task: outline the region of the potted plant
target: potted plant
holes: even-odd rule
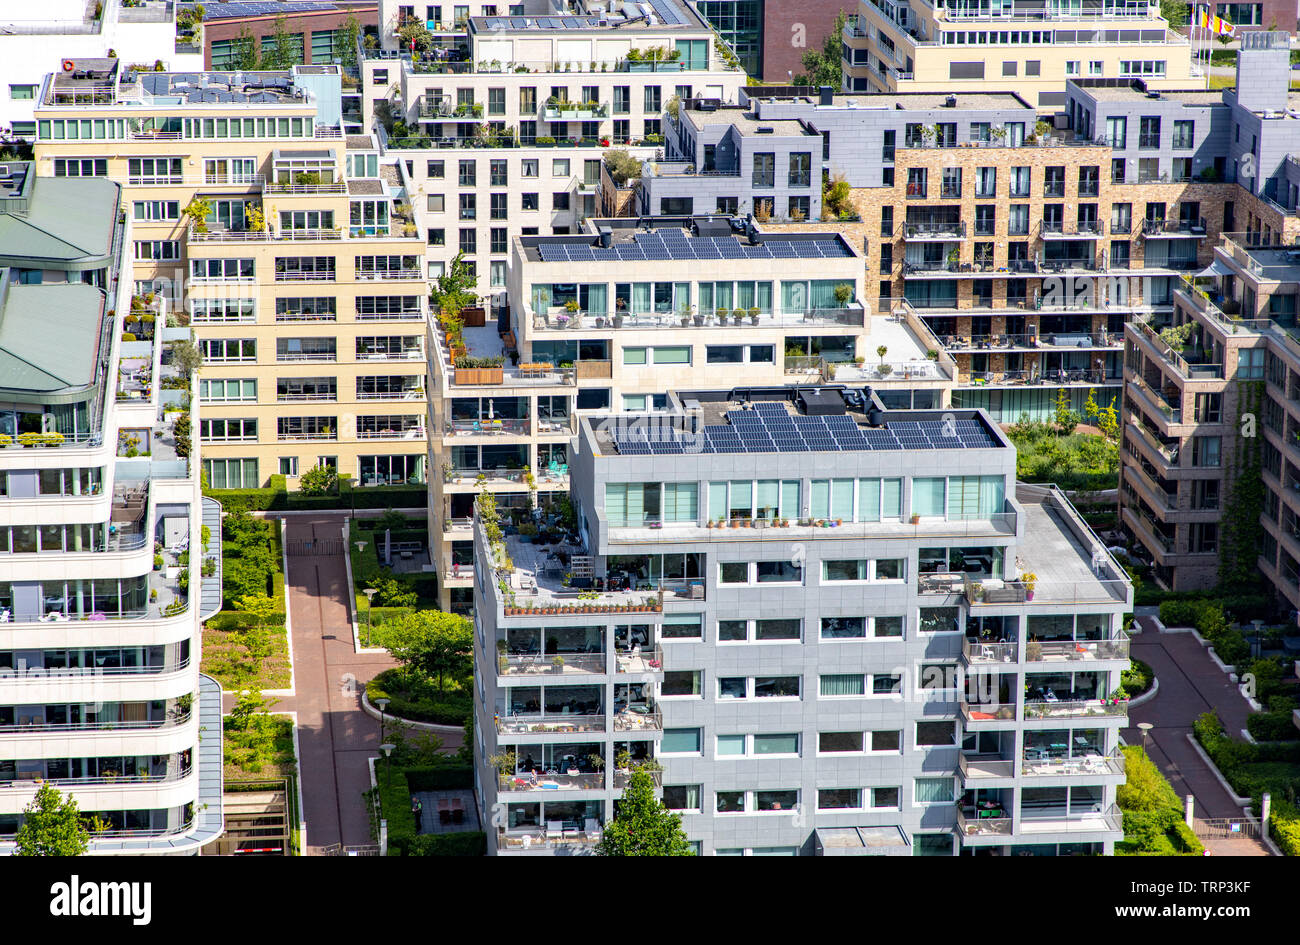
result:
[[[1027,572],[1021,575],[1021,583],[1023,584],[1026,594],[1025,601],[1031,601],[1033,600],[1037,577],[1035,573],[1031,572]]]
[[[722,305],[715,308],[715,314],[719,325],[725,325],[728,309]]]
[[[690,324],[691,318],[691,306],[683,302],[679,308],[679,315],[681,327],[685,328]]]
[[[834,290],[834,296],[839,307],[843,308],[847,307],[853,296],[853,287],[849,284],[845,283],[837,284]]]
[[[760,311],[757,306],[753,306],[748,309],[748,314],[752,325],[757,325],[759,322],[759,317]]]
[[[626,299],[622,298],[616,298],[616,312],[613,317],[613,324],[615,328],[621,328],[623,323],[623,315],[627,304]]]
[[[926,355],[927,359],[933,361],[937,361],[939,356],[939,352],[935,349],[928,349]]]
[[[630,751],[623,749],[616,752],[615,759],[615,764],[618,772],[625,775],[630,773],[631,763]]]
[[[738,307],[732,310],[733,325],[740,326],[746,314],[745,310]]]
[[[920,515],[917,513],[912,513],[910,518],[910,522],[913,526],[919,524],[920,519]]]

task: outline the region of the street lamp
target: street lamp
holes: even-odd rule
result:
[[[1137,726],[1142,733],[1144,753],[1148,750],[1149,738],[1149,732],[1153,727],[1153,723],[1147,722],[1140,722]]]
[[[373,605],[373,598],[379,588],[367,588],[363,591],[366,596],[368,604],[367,611],[367,640],[366,644],[369,648],[371,644],[371,612]]]
[[[391,787],[391,754],[396,746],[392,743],[385,742],[379,746],[385,757],[386,761],[386,788]]]
[[[373,700],[373,704],[377,706],[381,713],[381,742],[384,742],[385,728],[385,711],[387,706],[391,700],[386,697],[380,697]]]
[[[1253,659],[1259,659],[1262,654],[1262,629],[1264,622],[1262,619],[1254,619],[1252,622],[1255,631],[1251,649]]]

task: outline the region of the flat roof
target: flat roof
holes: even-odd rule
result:
[[[692,231],[679,225],[643,230],[613,230],[612,246],[601,247],[599,236],[585,235],[562,237],[522,237],[521,242],[528,260],[544,262],[594,262],[778,259],[854,258],[856,254],[840,234],[835,232],[785,233],[761,234],[757,244],[734,235],[718,236],[693,235]]]
[[[603,451],[625,455],[668,455],[699,453],[783,453],[995,449],[1008,448],[977,411],[949,422],[938,413],[920,418],[901,413],[892,418],[883,412],[879,423],[872,425],[866,415],[843,412],[808,416],[784,400],[761,400],[748,405],[733,401],[701,403],[703,412],[697,432],[684,432],[666,423],[646,426],[632,422],[602,426],[596,437]],[[813,389],[817,408],[832,410],[818,390]]]
[[[1222,95],[1220,90],[1209,91],[1202,89],[1182,89],[1172,90],[1160,89],[1158,98],[1148,94],[1144,87],[1129,85],[1127,86],[1106,86],[1102,87],[1080,86],[1082,90],[1089,92],[1097,101],[1138,101],[1142,102],[1168,100],[1190,105],[1209,105],[1222,104]]]
[[[748,109],[734,108],[721,108],[716,110],[694,109],[687,109],[682,112],[698,127],[713,125],[723,125],[734,126],[743,134],[758,134],[763,129],[769,129],[772,135],[821,137],[810,131],[799,119],[762,119]]]
[[[286,71],[252,72],[205,71],[165,73],[145,72],[137,73],[137,78],[145,92],[156,97],[173,95],[191,103],[274,103],[300,98],[291,74]]]
[[[268,2],[264,0],[224,0],[213,2],[204,3],[204,21],[209,22],[214,20],[299,13],[343,11],[351,8],[340,6],[328,0],[280,0],[280,2]],[[185,3],[181,7],[191,7],[195,4]]]
[[[676,0],[640,0],[635,15],[628,17],[627,11],[630,4],[616,4],[611,1],[607,10],[598,9],[581,14],[470,17],[472,32],[485,33],[508,31],[551,31],[556,32],[592,30],[607,33],[625,30],[651,31],[668,27],[703,27],[703,23],[687,5]]]
[[[1051,488],[1017,483],[1016,498],[1024,510],[1024,540],[1017,545],[1016,554],[1023,562],[1023,570],[1036,575],[1035,603],[1068,603],[1126,601],[1128,586],[1127,577],[1099,539],[1094,536],[1066,500]],[[1073,528],[1069,520],[1072,516],[1076,519]]]
[[[38,285],[9,285],[0,301],[0,388],[44,394],[88,386],[93,383],[98,359],[105,295],[99,288],[83,283],[55,283]]]
[[[822,104],[816,89],[811,87],[807,94],[764,96],[760,86],[743,89],[749,102],[800,102],[822,109],[874,109],[919,110],[947,108],[950,96],[956,99],[954,108],[971,110],[1014,109],[1037,110],[1014,91],[900,92],[834,94],[829,105]]]

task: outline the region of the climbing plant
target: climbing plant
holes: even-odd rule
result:
[[[1227,480],[1232,484],[1225,502],[1220,536],[1219,576],[1220,584],[1226,586],[1250,583],[1258,578],[1256,561],[1263,544],[1264,533],[1260,523],[1264,497],[1264,487],[1261,475],[1262,455],[1262,437],[1255,435],[1264,395],[1264,384],[1261,380],[1241,383],[1238,389],[1238,405],[1233,449],[1225,470]]]

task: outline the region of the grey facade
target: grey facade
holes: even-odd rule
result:
[[[1115,749],[1126,710],[1107,700],[1128,660],[1121,622],[1132,596],[1122,572],[1060,494],[1015,488],[1015,451],[981,411],[946,415],[982,432],[959,456],[950,448],[785,453],[701,451],[660,455],[625,455],[598,420],[584,419],[571,465],[572,495],[586,556],[569,558],[571,587],[520,566],[533,552],[505,537],[511,562],[477,528],[475,597],[478,731],[476,766],[484,810],[500,809],[494,852],[571,853],[590,851],[621,790],[617,752],[649,762],[667,804],[681,811],[685,830],[701,854],[952,854],[996,851],[1107,852],[1122,833],[1112,801],[1124,769]],[[940,412],[851,415],[860,429],[885,430],[945,422]],[[566,657],[560,631],[534,655],[516,652],[513,641],[560,626],[593,628]],[[579,685],[589,689],[577,711],[552,712],[562,699],[518,693]],[[682,395],[715,420],[742,406],[718,392]],[[599,745],[606,770],[564,745]],[[657,515],[632,496],[676,496]],[[624,650],[629,623],[645,626],[637,652]],[[643,591],[609,590],[629,568]],[[956,497],[979,482],[978,505],[959,509]],[[490,762],[512,750],[516,767],[502,777]],[[624,615],[626,600],[649,610]]]

